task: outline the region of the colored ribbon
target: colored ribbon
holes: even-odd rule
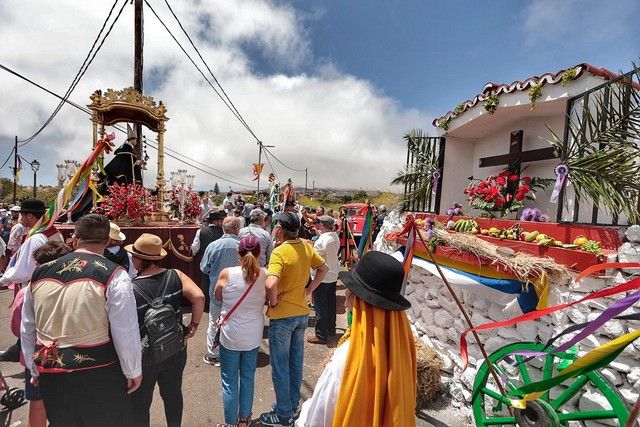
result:
[[[512,395],[522,397],[521,399],[515,399],[511,401],[512,406],[523,409],[526,407],[526,402],[537,399],[547,390],[552,388],[568,379],[602,367],[607,365],[612,361],[631,343],[640,337],[640,330],[636,330],[601,345],[575,361],[559,375],[548,379],[527,384],[509,393]]]
[[[608,296],[630,291],[640,288],[640,278],[636,278],[628,282],[609,289],[605,289],[595,292],[584,297],[579,300],[550,307],[540,310],[533,311],[514,318],[502,321],[483,324],[466,330],[461,334],[460,341],[460,352],[463,363],[463,367],[462,371],[466,370],[468,363],[468,354],[466,336],[469,332],[493,329],[506,326],[510,326],[520,322],[524,322],[537,319],[545,316],[551,313],[573,306],[582,302]]]
[[[551,351],[550,353],[556,353],[564,351],[568,349],[583,339],[592,334],[603,325],[617,315],[633,305],[640,300],[640,292],[634,292],[626,297],[617,301],[610,306],[595,319],[585,325],[582,331],[566,342]],[[543,356],[549,353],[543,351],[517,351],[510,354],[516,354],[528,356]]]
[[[432,174],[432,194],[434,195],[437,193],[439,184],[441,178],[441,174],[440,171],[434,171]]]
[[[551,195],[550,202],[556,203],[559,197],[560,192],[563,187],[566,178],[569,172],[569,167],[565,164],[561,164],[554,167],[554,172],[556,176],[556,181]]]
[[[76,171],[69,181],[58,193],[55,200],[50,204],[49,208],[29,232],[29,237],[45,230],[52,226],[58,218],[64,211],[64,207],[68,204],[71,199],[74,187],[83,180],[90,180],[91,171],[92,167],[103,151],[109,151],[111,148],[111,141],[116,138],[114,132],[106,134],[104,139],[98,141],[90,155]],[[97,191],[93,185],[87,183],[87,187],[92,189],[93,191]],[[71,209],[67,209],[67,213],[71,214]]]

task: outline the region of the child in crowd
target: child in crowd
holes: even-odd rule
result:
[[[30,401],[29,408],[29,427],[46,427],[47,423],[47,419],[45,407],[41,396],[39,387],[31,382],[31,372],[25,367],[25,398]],[[73,252],[71,248],[62,242],[54,241],[49,241],[33,253],[37,266],[54,260],[68,253]],[[24,300],[24,292],[26,288],[22,288],[16,295],[13,305],[13,309],[11,323],[11,328],[12,332],[15,336],[20,337],[20,330],[22,307]],[[20,357],[21,364],[25,366],[24,358],[21,352]]]

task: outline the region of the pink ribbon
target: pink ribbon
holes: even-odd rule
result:
[[[565,164],[561,164],[554,167],[554,172],[557,178],[551,195],[550,202],[556,203],[559,197],[560,192],[563,187],[564,183],[569,171],[569,167]]]

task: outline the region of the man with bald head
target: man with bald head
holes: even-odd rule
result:
[[[209,276],[209,288],[208,293],[210,298],[209,317],[209,323],[207,341],[207,352],[203,358],[204,362],[216,366],[220,366],[219,361],[219,348],[213,348],[213,341],[217,330],[216,321],[220,314],[222,306],[222,301],[216,300],[213,294],[213,289],[218,280],[219,273],[225,268],[239,265],[239,259],[237,251],[239,244],[239,239],[238,235],[240,228],[240,222],[238,217],[229,216],[224,218],[222,224],[223,234],[219,239],[214,241],[208,245],[204,253],[200,266],[201,271]]]

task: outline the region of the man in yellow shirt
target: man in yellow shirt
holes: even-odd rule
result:
[[[308,293],[306,287],[310,277],[310,271],[315,269],[315,277],[308,288],[313,289],[325,278],[328,268],[323,258],[315,252],[312,245],[298,238],[300,223],[299,216],[292,212],[279,212],[274,216],[276,240],[281,243],[273,250],[269,263],[266,285],[269,307],[266,314],[270,319],[268,338],[272,369],[272,379],[276,396],[276,403],[272,411],[261,414],[260,421],[265,426],[293,426],[293,414],[298,412],[304,352],[304,336],[308,321]]]

